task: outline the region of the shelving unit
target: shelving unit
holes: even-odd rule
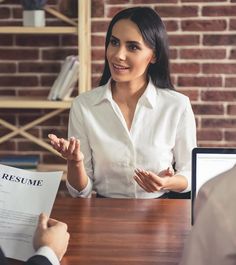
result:
[[[78,9],[78,25],[74,26],[62,27],[54,26],[56,27],[48,27],[36,28],[38,27],[4,26],[0,27],[0,34],[77,34],[78,38],[79,64],[79,71],[78,94],[86,91],[91,88],[91,46],[90,33],[91,24],[90,20],[91,14],[91,0],[79,0]],[[48,99],[24,97],[0,97],[0,109],[51,109],[52,111],[37,119],[19,128],[9,123],[2,119],[0,119],[0,125],[13,131],[1,137],[0,138],[0,144],[19,134],[37,144],[58,155],[61,155],[53,149],[50,145],[28,133],[27,130],[64,111],[65,110],[70,108],[71,101],[48,101]]]

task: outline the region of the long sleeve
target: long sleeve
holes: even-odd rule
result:
[[[186,107],[179,121],[178,127],[177,128],[176,139],[174,149],[174,155],[176,164],[175,165],[176,170],[176,174],[182,175],[186,177],[188,181],[188,187],[182,192],[190,191],[191,189],[191,157],[192,149],[197,146],[196,145],[196,128],[194,115],[191,106],[189,99],[187,99]]]

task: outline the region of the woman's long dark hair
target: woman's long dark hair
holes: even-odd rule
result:
[[[135,23],[138,27],[145,42],[155,53],[156,58],[156,62],[149,65],[147,72],[155,86],[161,88],[165,88],[174,89],[173,85],[171,81],[169,65],[169,49],[168,40],[164,24],[158,14],[152,9],[148,7],[135,7],[123,10],[116,14],[111,21],[106,35],[105,50],[106,53],[109,44],[112,33],[112,29],[116,22],[122,19],[128,19]],[[106,56],[105,57],[105,63],[103,73],[99,85],[103,85],[107,83],[111,75],[108,63]]]

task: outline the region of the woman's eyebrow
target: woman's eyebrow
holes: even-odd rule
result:
[[[127,44],[130,44],[141,45],[141,43],[137,41],[126,41]],[[111,35],[111,38],[116,40],[119,41],[120,41],[119,38],[118,38],[113,35]]]

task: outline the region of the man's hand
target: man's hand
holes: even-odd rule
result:
[[[44,214],[40,214],[38,222],[38,224],[34,237],[34,246],[35,250],[36,250],[43,246],[47,246],[51,248],[55,253],[59,260],[61,260],[65,253],[67,249],[68,244],[70,235],[67,231],[67,226],[65,223],[57,221],[57,220],[49,218]]]

